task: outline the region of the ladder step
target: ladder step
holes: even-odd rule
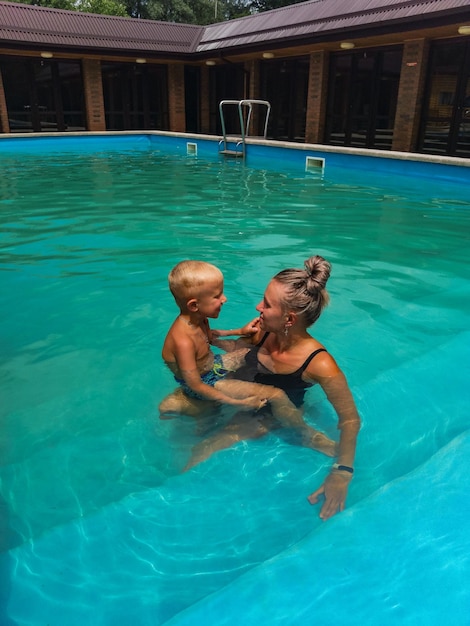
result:
[[[227,149],[225,150],[221,150],[219,153],[225,156],[230,157],[243,157],[243,153],[242,151],[232,150]]]

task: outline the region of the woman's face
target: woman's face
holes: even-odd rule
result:
[[[272,332],[277,332],[284,329],[286,318],[285,308],[282,299],[285,290],[283,285],[275,280],[271,280],[267,287],[262,300],[255,308],[260,314],[260,325],[261,329]]]

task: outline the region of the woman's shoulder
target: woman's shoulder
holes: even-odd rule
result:
[[[305,372],[308,377],[315,379],[335,376],[341,371],[333,356],[323,344],[312,338],[312,341],[309,341],[306,359],[305,364],[306,362]]]

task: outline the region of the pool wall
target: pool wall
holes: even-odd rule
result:
[[[391,175],[395,174],[439,180],[452,180],[458,182],[470,182],[470,159],[452,157],[352,148],[345,148],[311,144],[248,139],[246,149],[246,164],[250,166],[270,168],[270,163],[278,167],[281,161],[290,172],[295,167],[305,172],[307,156],[317,160],[324,160],[325,167],[343,167],[347,164],[351,168],[372,173],[383,172]],[[209,135],[200,135],[184,133],[140,132],[125,131],[118,133],[53,133],[0,135],[0,152],[34,153],[35,149],[42,153],[46,149],[53,152],[74,151],[85,152],[89,150],[96,153],[98,142],[100,150],[107,151],[127,149],[135,150],[160,149],[166,154],[175,154],[207,158],[225,158],[232,161],[239,159],[219,155],[219,144],[221,137]]]

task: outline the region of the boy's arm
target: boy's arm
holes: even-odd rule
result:
[[[240,328],[227,330],[211,330],[212,334],[214,334],[219,337],[237,336],[250,337],[257,333],[259,329],[259,317],[257,317],[252,320]]]
[[[252,396],[242,399],[234,398],[223,393],[212,386],[206,384],[202,381],[200,372],[197,366],[195,349],[192,341],[188,338],[181,338],[174,347],[174,352],[177,365],[181,376],[189,387],[200,396],[207,400],[221,403],[250,408],[257,410],[266,405],[267,400],[256,396]]]
[[[210,331],[210,343],[215,346],[227,352],[231,352],[238,349],[251,346],[258,342],[257,338],[259,331],[259,318],[258,316],[240,328],[227,330],[221,330],[215,329]],[[239,339],[220,339],[223,337],[230,337],[238,335]]]

